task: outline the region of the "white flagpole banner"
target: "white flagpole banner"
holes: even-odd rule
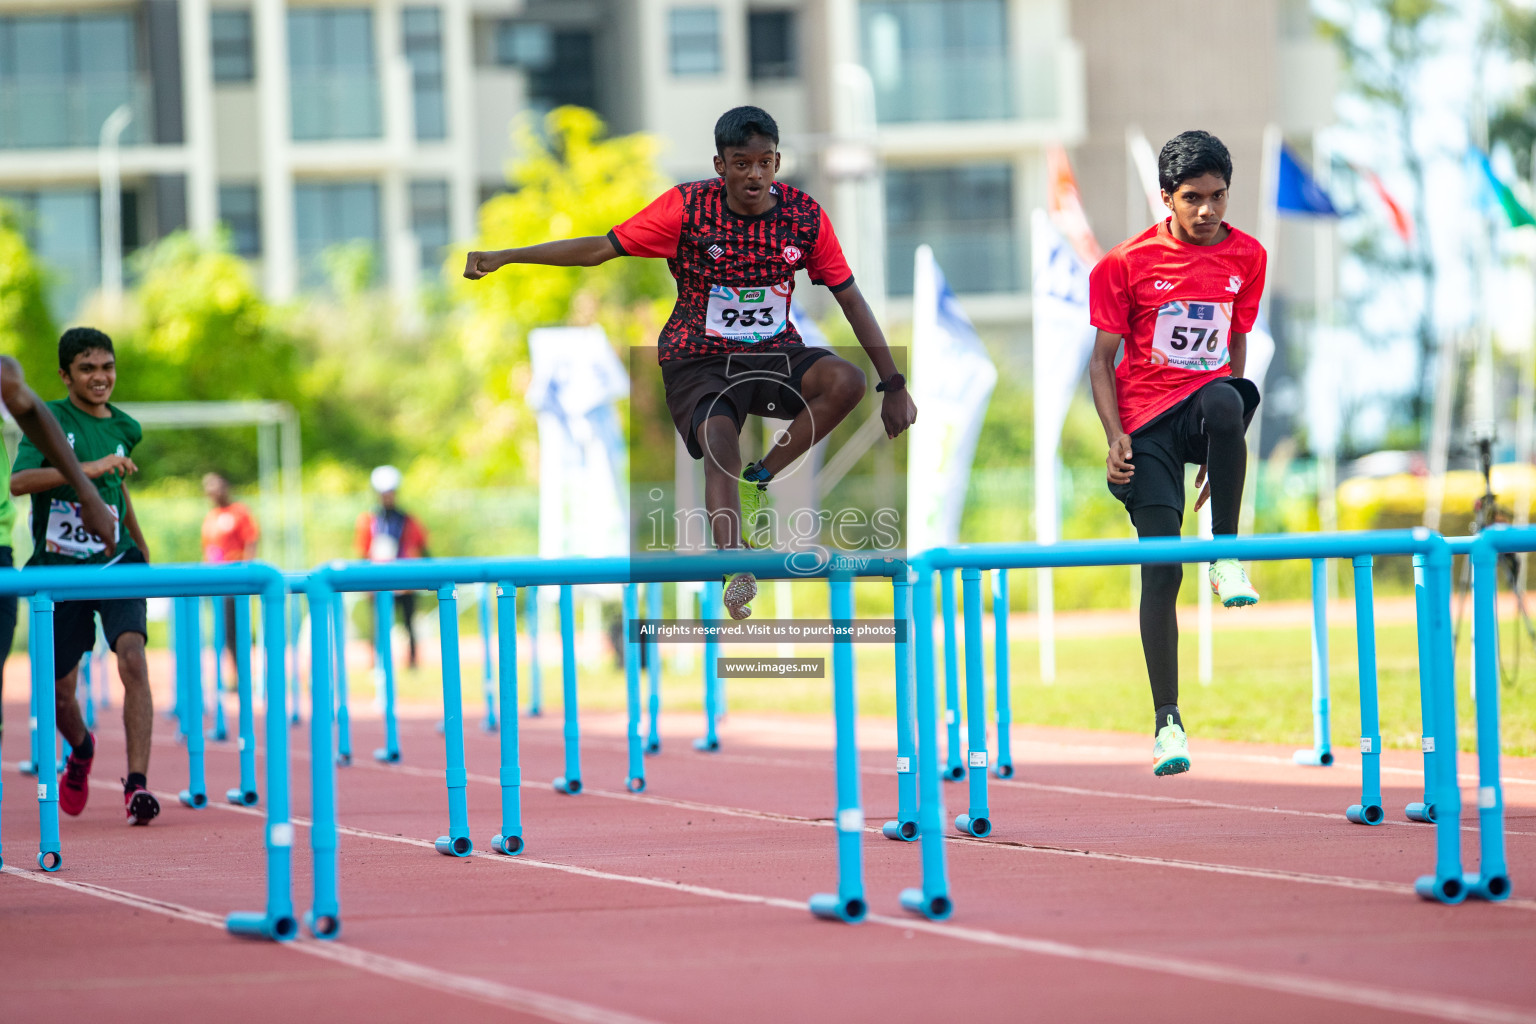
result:
[[[921,416],[909,432],[907,550],[915,551],[956,542],[977,440],[998,373],[977,333],[944,278],[928,245],[916,249],[911,386]]]
[[[1059,501],[1057,491],[1057,469],[1061,433],[1070,403],[1093,347],[1096,332],[1089,320],[1089,267],[1043,209],[1036,209],[1031,216],[1032,264],[1034,438],[1035,534],[1039,543],[1055,543],[1059,538]],[[1055,673],[1053,577],[1049,570],[1041,570],[1038,577],[1041,667],[1042,681],[1053,681]]]
[[[540,490],[539,547],[541,557],[626,555],[628,551],[627,459],[615,402],[629,394],[629,377],[600,327],[536,328],[528,336],[533,375],[525,398],[537,413],[540,450]]]

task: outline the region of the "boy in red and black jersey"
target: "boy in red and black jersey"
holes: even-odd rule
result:
[[[512,263],[592,267],[618,256],[665,258],[678,286],[678,300],[659,337],[659,357],[670,414],[691,455],[705,460],[705,500],[716,548],[740,548],[766,502],[766,484],[839,424],[863,397],[866,385],[862,370],[826,349],[806,347],[789,317],[795,274],[800,270],[832,291],[881,380],[883,424],[889,437],[896,437],[916,420],[916,411],[879,326],[856,284],[825,211],[807,193],[774,181],[780,165],[777,124],[764,110],[746,105],[726,112],[715,125],[715,178],[676,186],[607,234],[468,255],[464,277],[474,280]],[[739,434],[748,414],[792,420],[765,457],[743,468]],[[744,572],[730,579],[723,598],[733,618],[747,618],[757,583]]]
[[[1109,489],[1126,507],[1140,538],[1179,536],[1185,504],[1184,464],[1198,465],[1196,510],[1211,500],[1213,535],[1236,535],[1246,468],[1245,431],[1261,399],[1254,382],[1244,379],[1247,335],[1257,318],[1266,269],[1266,252],[1255,239],[1223,222],[1233,165],[1225,145],[1209,133],[1191,130],[1166,143],[1159,157],[1160,185],[1170,218],[1113,248],[1093,269],[1090,282],[1090,316],[1098,334],[1089,367],[1093,396],[1109,442],[1107,461]],[[1144,565],[1139,623],[1155,708],[1154,774],[1167,775],[1189,770],[1188,746],[1178,707],[1177,623],[1174,605],[1183,577],[1183,565]],[[1255,604],[1259,600],[1240,562],[1226,558],[1211,565],[1210,584],[1227,608]],[[1114,364],[1123,341],[1124,357]]]

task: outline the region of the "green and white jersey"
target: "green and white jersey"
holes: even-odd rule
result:
[[[35,550],[27,565],[68,565],[106,563],[104,543],[86,530],[81,520],[78,494],[68,485],[32,494],[31,526]],[[78,460],[83,464],[110,455],[129,456],[143,437],[140,423],[109,403],[110,416],[100,419],[78,409],[67,398],[48,402]],[[119,555],[136,545],[121,524],[126,511],[126,498],[121,477],[113,472],[94,480],[99,494],[118,521],[117,548]],[[22,439],[12,472],[50,467],[40,450],[28,439]]]

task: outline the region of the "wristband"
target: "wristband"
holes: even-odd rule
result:
[[[889,393],[904,390],[906,383],[904,376],[900,373],[895,373],[889,378],[878,383],[875,389],[878,392],[885,392]]]

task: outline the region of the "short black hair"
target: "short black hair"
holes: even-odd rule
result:
[[[58,351],[60,370],[68,371],[75,357],[90,350],[102,350],[115,356],[115,352],[112,341],[108,335],[97,329],[89,327],[75,327],[64,332],[59,341]]]
[[[1232,161],[1226,146],[1211,133],[1201,130],[1191,130],[1179,134],[1166,143],[1159,154],[1158,163],[1160,188],[1171,195],[1182,182],[1211,173],[1218,175],[1230,186],[1232,178]]]
[[[776,147],[779,142],[779,129],[773,117],[759,107],[747,105],[733,108],[721,115],[714,128],[714,136],[717,153],[723,155],[726,149],[744,146],[755,136],[762,136],[770,139]]]

